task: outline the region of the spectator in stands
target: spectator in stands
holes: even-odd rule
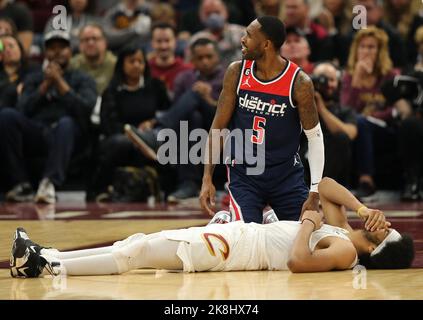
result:
[[[166,23],[170,24],[173,28],[177,29],[177,16],[175,11],[171,5],[167,3],[156,3],[151,9],[150,15],[151,15],[152,22],[153,26],[155,24],[162,23]]]
[[[286,39],[281,49],[282,56],[292,61],[302,68],[307,74],[311,74],[314,68],[314,64],[308,60],[311,52],[309,44],[305,35],[300,28],[290,27],[286,29]]]
[[[64,30],[70,34],[71,38],[71,43],[72,51],[75,52],[78,50],[79,42],[79,34],[81,30],[85,25],[95,23],[97,22],[97,18],[92,15],[94,2],[87,0],[68,0],[67,10],[66,26]],[[44,34],[50,31],[55,30],[53,23],[55,16],[54,14],[46,24]]]
[[[367,26],[375,26],[385,31],[388,36],[389,53],[395,67],[401,68],[405,66],[407,61],[406,49],[405,44],[400,35],[398,31],[391,25],[383,21],[383,10],[382,5],[380,0],[357,0],[357,4],[365,7],[367,12]],[[357,30],[353,30],[350,39],[352,39]]]
[[[150,128],[154,127],[154,130],[138,130],[132,127],[126,132],[128,136],[144,154],[152,159],[157,159],[155,155],[159,146],[157,143],[157,134],[160,129],[169,128],[179,132],[180,121],[187,120],[189,125],[189,130],[197,128],[209,129],[213,120],[217,104],[217,100],[222,89],[224,70],[219,59],[219,52],[216,43],[205,37],[194,42],[190,48],[191,52],[192,62],[195,68],[181,73],[175,81],[175,101],[168,111],[157,117],[147,125]],[[178,166],[178,175],[179,183],[175,192],[169,195],[167,201],[174,202],[198,195],[202,167],[199,165],[188,164]],[[139,141],[142,141],[141,146]]]
[[[79,51],[81,52],[72,58],[70,66],[74,69],[78,69],[87,73],[96,81],[97,89],[97,93],[101,96],[108,85],[113,75],[116,59],[112,52],[107,50],[107,42],[102,27],[96,24],[88,24],[81,29],[79,37]]]
[[[281,13],[281,2],[278,0],[257,0],[259,1],[255,1],[254,7],[255,11],[257,17],[270,15],[268,16],[274,16],[278,17]]]
[[[103,20],[106,35],[111,50],[116,51],[123,46],[129,43],[135,43],[140,45],[150,37],[151,19],[149,15],[149,8],[144,0],[122,0],[107,11]]]
[[[332,63],[324,62],[317,65],[313,72],[315,87],[315,99],[324,137],[325,151],[325,163],[324,176],[328,176],[342,182],[344,185],[348,185],[351,172],[350,170],[352,157],[352,143],[357,136],[357,124],[356,115],[353,109],[340,104],[340,73]]]
[[[42,72],[33,73],[28,75],[25,80],[22,93],[18,100],[17,109],[5,108],[0,113],[0,152],[3,158],[4,170],[11,180],[13,187],[6,195],[6,200],[13,201],[28,201],[33,199],[33,193],[26,167],[31,156],[47,156],[41,181],[35,198],[36,202],[55,203],[55,186],[59,186],[64,182],[67,168],[73,152],[76,148],[78,141],[85,141],[83,134],[88,124],[90,115],[96,100],[95,82],[85,73],[67,68],[71,57],[70,40],[69,35],[63,31],[52,31],[45,36],[46,58],[45,66]]]
[[[165,85],[159,80],[151,77],[149,67],[143,51],[136,46],[131,45],[123,49],[119,55],[111,83],[103,95],[101,110],[101,131],[107,138],[101,142],[98,154],[98,164],[90,188],[87,193],[87,200],[93,200],[104,201],[109,200],[112,194],[106,191],[108,186],[112,181],[114,170],[119,166],[131,165],[137,167],[149,163],[135,148],[128,138],[124,134],[124,124],[130,124],[139,128],[147,126],[149,121],[155,117],[157,111],[167,109],[170,103],[167,94]]]
[[[29,63],[24,51],[22,45],[17,38],[11,35],[2,35],[0,39],[3,45],[3,50],[0,54],[0,109],[7,107],[13,108],[16,107],[17,99],[23,88],[23,80],[28,73],[35,71],[36,66]]]
[[[287,27],[295,27],[300,29],[305,33],[311,49],[311,53],[310,60],[314,62],[324,60],[330,60],[333,56],[333,45],[327,31],[320,25],[312,21],[309,14],[310,6],[310,0],[285,0],[282,4],[281,20],[285,23]]]
[[[405,42],[408,55],[407,61],[414,63],[417,55],[417,50],[414,39],[417,28],[423,24],[423,17],[418,13],[419,9],[422,9],[422,1],[404,0],[386,0],[384,3],[384,20],[396,28]]]
[[[332,40],[334,48],[336,48],[334,53],[339,65],[344,66],[348,57],[349,48],[351,41],[352,19],[352,0],[323,0],[323,7],[316,20],[328,31],[329,35]]]
[[[171,5],[167,3],[157,3],[152,6],[150,14],[152,21],[152,25],[170,25],[175,31],[175,37],[178,24],[177,21],[177,14]],[[185,49],[187,45],[187,41],[182,39],[177,38],[176,41],[175,55],[183,58],[185,54]],[[152,46],[151,48],[152,40],[145,46],[145,50],[147,53],[147,57],[151,56]]]
[[[413,68],[414,70],[423,72],[423,26],[422,26],[417,29],[415,37],[415,43],[417,50],[417,54],[416,63]]]
[[[216,42],[220,51],[221,61],[224,67],[227,67],[231,62],[242,59],[241,50],[241,39],[245,33],[245,27],[237,24],[228,23],[228,16],[229,18],[228,10],[225,4],[222,0],[204,0],[200,8],[200,17],[205,29],[194,34],[192,36],[189,43],[191,44],[201,38],[208,38],[211,40]]]
[[[7,35],[17,36],[17,31],[16,26],[12,20],[6,17],[1,17],[0,20],[0,36]]]
[[[18,34],[19,39],[22,44],[27,55],[30,51],[33,37],[33,23],[32,16],[26,5],[24,3],[20,3],[12,2],[8,0],[0,0],[0,17],[5,17],[9,18],[13,21],[16,26]]]
[[[192,66],[184,62],[183,59],[175,55],[176,43],[176,31],[169,23],[160,23],[153,26],[152,31],[152,36],[151,45],[153,50],[149,56],[148,62],[151,69],[151,73],[152,77],[162,80],[166,85],[170,97],[173,98],[174,86],[175,78],[182,72],[192,68]]]
[[[420,88],[414,84],[409,82],[405,85],[401,85],[402,90],[397,87],[388,87],[387,91],[392,93],[395,110],[397,114],[399,125],[398,139],[399,143],[399,154],[401,161],[404,175],[401,196],[402,200],[409,201],[423,200],[423,149],[422,145],[423,137],[423,103],[422,99],[423,77],[423,25],[417,29],[415,37],[416,47],[419,51],[417,63],[411,68],[405,71],[405,75],[413,77],[412,79],[417,80]]]
[[[392,107],[386,106],[385,99],[381,91],[381,85],[386,81],[393,78],[397,73],[393,68],[388,49],[388,35],[381,29],[372,26],[368,28],[360,30],[355,36],[352,44],[348,61],[348,68],[342,80],[341,105],[352,107],[360,115],[357,120],[358,128],[358,136],[356,142],[356,152],[359,175],[359,184],[358,197],[364,197],[375,193],[375,185],[373,177],[374,171],[374,158],[375,148],[396,146],[391,142],[395,140],[395,134],[390,124],[392,120]]]

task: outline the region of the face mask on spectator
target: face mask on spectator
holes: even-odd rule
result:
[[[217,13],[213,13],[209,15],[205,22],[205,25],[209,30],[214,31],[222,30],[225,24],[225,19],[223,15]]]

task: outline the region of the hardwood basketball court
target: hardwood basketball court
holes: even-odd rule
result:
[[[288,271],[220,272],[195,273],[191,274],[151,270],[136,270],[123,275],[72,277],[49,277],[33,279],[12,279],[7,268],[13,232],[18,225],[24,227],[34,241],[63,250],[79,249],[107,245],[138,232],[150,233],[163,230],[205,225],[209,220],[196,206],[191,204],[172,207],[137,205],[104,205],[66,204],[61,203],[54,207],[50,206],[20,205],[0,205],[0,295],[0,299],[135,299],[225,300],[312,299],[423,299],[423,203],[406,205],[398,204],[379,205],[399,231],[411,233],[415,240],[416,257],[412,268],[407,270],[369,270],[358,273],[353,271],[301,274],[293,274]],[[352,223],[355,228],[360,226],[360,222],[356,220]]]

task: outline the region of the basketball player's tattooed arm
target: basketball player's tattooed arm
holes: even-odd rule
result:
[[[306,130],[314,129],[319,123],[319,119],[317,109],[315,104],[314,95],[314,89],[312,81],[308,75],[304,71],[300,70],[295,80],[294,87],[294,92],[293,92],[295,104],[297,107],[302,127]],[[319,198],[318,193],[314,192],[310,192],[308,198],[303,205],[301,214],[306,210],[319,210]]]
[[[302,127],[306,130],[312,129],[319,123],[319,119],[314,97],[314,89],[312,81],[308,75],[304,71],[300,70],[296,78],[294,85],[294,98],[299,114]]]
[[[238,61],[232,63],[228,68],[225,75],[223,83],[223,88],[218,100],[215,116],[210,129],[209,136],[206,143],[205,162],[202,186],[199,199],[202,209],[212,216],[216,213],[212,210],[215,204],[215,188],[212,181],[213,174],[216,161],[220,158],[220,153],[222,148],[223,142],[220,134],[216,134],[212,135],[213,130],[219,131],[227,127],[234,111],[236,102],[237,88],[242,61]]]

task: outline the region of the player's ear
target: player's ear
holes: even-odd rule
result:
[[[264,44],[264,49],[267,50],[271,49],[272,44],[270,40],[267,40],[263,42]]]
[[[374,243],[370,244],[368,247],[368,250],[367,250],[370,255],[376,248],[377,247],[376,244],[372,244]]]

